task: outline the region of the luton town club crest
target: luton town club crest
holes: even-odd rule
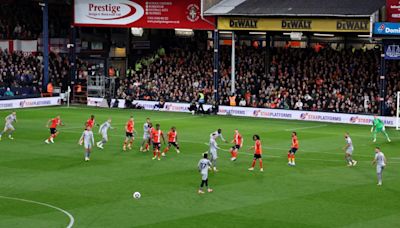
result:
[[[192,22],[196,22],[200,17],[200,9],[198,5],[194,4],[190,4],[189,6],[188,4],[186,15],[187,13],[187,19]]]

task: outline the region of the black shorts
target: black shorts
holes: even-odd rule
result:
[[[56,134],[57,133],[57,129],[55,128],[50,128],[50,133],[52,134]]]
[[[261,154],[254,154],[254,159],[261,159],[262,158]]]
[[[291,153],[295,154],[296,153],[298,149],[296,148],[292,148],[288,151]]]
[[[129,138],[133,138],[133,133],[127,132],[126,133],[126,137]]]
[[[158,143],[152,142],[153,146],[153,149],[155,149],[159,150],[160,148],[160,143]]]
[[[237,150],[235,149],[239,150],[240,149],[240,145],[234,145],[233,147],[232,145],[232,150]]]
[[[169,142],[168,145],[168,147],[174,146],[176,149],[178,146],[179,145],[175,142]]]

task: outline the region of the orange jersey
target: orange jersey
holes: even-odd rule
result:
[[[94,128],[93,127],[95,123],[95,120],[93,119],[88,119],[86,123],[86,127]]]
[[[126,125],[126,132],[131,133],[133,133],[134,129],[134,122],[132,121],[128,121]]]
[[[234,137],[234,141],[235,145],[241,145],[242,143],[242,136],[238,133],[236,134],[235,132]]]
[[[168,133],[168,142],[176,142],[177,140],[177,132],[175,131],[176,132],[170,131]]]
[[[300,148],[299,147],[297,136],[292,136],[292,146],[291,147],[296,149]]]
[[[51,121],[50,129],[51,128],[57,128],[57,126],[61,124],[61,120],[58,118],[53,118]]]
[[[261,140],[260,142],[260,140],[256,140],[254,148],[255,150],[255,154],[262,154]]]
[[[160,143],[161,141],[161,137],[163,134],[164,133],[160,130],[157,130],[153,128],[151,132],[152,140],[155,143]]]

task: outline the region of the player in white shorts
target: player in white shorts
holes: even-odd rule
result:
[[[378,183],[377,185],[380,186],[382,185],[382,174],[384,169],[385,169],[387,162],[386,158],[382,151],[381,151],[379,147],[376,147],[375,150],[375,155],[374,159],[372,163],[375,164],[376,164],[376,168]]]
[[[17,122],[16,112],[15,111],[13,112],[5,118],[5,126],[3,131],[1,132],[0,133],[0,140],[2,139],[2,135],[7,132],[8,132],[8,138],[12,140],[15,139],[12,136],[12,135],[15,130],[14,126],[12,124],[15,122]]]
[[[146,121],[143,126],[143,139],[141,144],[140,151],[144,152],[149,151],[150,143],[150,131],[152,127],[152,125],[150,119],[151,118],[146,118]]]
[[[110,118],[100,126],[99,131],[99,132],[102,136],[102,140],[96,143],[97,147],[101,149],[104,149],[103,145],[107,143],[108,141],[108,130],[110,129],[114,129],[111,125],[112,119]]]
[[[213,169],[216,173],[218,171],[216,165],[217,167],[217,159],[218,157],[217,150],[220,149],[216,141],[213,137],[210,137],[209,146],[209,151],[208,151],[210,155],[210,160],[212,164],[213,168]]]
[[[212,192],[213,191],[208,185],[208,170],[210,166],[212,166],[211,162],[207,159],[209,154],[205,153],[204,152],[203,157],[199,162],[198,165],[198,169],[202,177],[202,181],[200,187],[198,191],[199,194],[204,194],[203,188],[204,186],[206,187],[208,192]]]
[[[343,149],[345,152],[345,159],[348,163],[348,165],[349,167],[354,166],[357,164],[357,161],[353,160],[352,157],[354,149],[353,142],[352,144],[352,139],[350,138],[349,133],[346,132],[344,136],[346,143],[345,147]]]
[[[90,159],[90,155],[92,148],[94,144],[94,139],[93,132],[92,132],[90,127],[87,127],[84,132],[83,132],[81,137],[79,141],[80,146],[81,145],[84,144],[85,152],[85,161],[89,161]]]

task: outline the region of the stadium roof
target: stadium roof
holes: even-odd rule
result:
[[[210,16],[301,16],[352,17],[368,17],[385,5],[385,0],[224,0],[205,11],[205,15]]]

